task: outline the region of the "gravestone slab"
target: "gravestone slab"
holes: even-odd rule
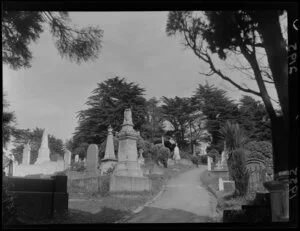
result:
[[[263,184],[263,183],[267,181],[267,169],[266,162],[260,159],[256,158],[250,158],[246,160],[246,167],[249,174],[249,181],[248,190],[254,192],[260,192],[267,191]]]
[[[26,164],[29,165],[30,163],[30,155],[31,149],[29,143],[27,143],[24,148],[23,150],[22,163],[22,164]]]
[[[64,157],[65,169],[69,169],[71,164],[71,152],[69,150],[65,150]]]
[[[97,171],[98,163],[98,146],[96,144],[92,144],[90,145],[89,146],[87,152],[86,166],[86,170],[90,172],[94,172]]]

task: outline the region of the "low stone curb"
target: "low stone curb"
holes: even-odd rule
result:
[[[218,200],[219,199],[217,195],[213,189],[208,185],[208,186],[202,183],[205,188]],[[217,206],[216,209],[217,216],[213,217],[215,218],[215,217],[220,221],[218,222],[223,222],[221,221],[223,214],[222,215],[222,210],[220,210]]]

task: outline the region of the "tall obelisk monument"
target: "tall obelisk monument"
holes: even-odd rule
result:
[[[43,134],[40,148],[38,152],[38,157],[35,163],[35,164],[39,164],[47,161],[50,161],[50,151],[48,145],[48,134],[45,128]]]

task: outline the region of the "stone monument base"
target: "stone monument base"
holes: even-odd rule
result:
[[[57,162],[51,161],[45,161],[40,164],[29,165],[23,164],[16,166],[13,176],[26,177],[24,176],[38,174],[51,175],[57,172],[60,172],[65,170],[64,161],[55,161]]]
[[[106,175],[109,171],[110,169],[114,169],[117,164],[117,161],[115,160],[107,160],[103,162],[101,162],[100,167],[100,175]]]
[[[143,172],[140,165],[137,161],[121,161],[120,163],[119,161],[114,171],[114,175],[121,176],[126,176],[143,177]]]
[[[147,177],[141,176],[143,177],[129,176],[121,176],[113,174],[112,173],[110,180],[110,191],[113,192],[120,192],[122,191],[133,192],[150,191],[151,187],[151,182],[149,178]]]

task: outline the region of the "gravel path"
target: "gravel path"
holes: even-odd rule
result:
[[[157,200],[143,208],[143,210],[129,218],[125,223],[174,223],[178,222],[182,223],[191,222],[211,222],[216,215],[215,209],[217,202],[214,196],[206,190],[200,181],[200,175],[206,168],[206,166],[199,166],[199,168],[195,168],[191,170],[181,174],[175,178],[171,179],[166,185],[165,190]]]

